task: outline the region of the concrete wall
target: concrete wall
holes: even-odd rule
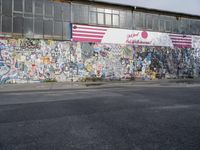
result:
[[[84,78],[92,78],[96,77],[108,79],[129,79],[133,77],[145,79],[152,79],[164,77],[168,78],[187,77],[199,77],[200,59],[200,49],[174,49],[167,47],[135,47],[130,45],[108,44],[100,44],[80,43],[65,41],[66,42],[47,40],[14,39],[0,39],[0,84],[10,83],[39,82],[50,79],[54,79],[61,82],[63,81],[80,80]]]

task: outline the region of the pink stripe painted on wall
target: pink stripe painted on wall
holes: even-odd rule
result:
[[[94,43],[101,42],[101,39],[93,39],[79,38],[73,38],[73,41],[84,42],[93,42]]]

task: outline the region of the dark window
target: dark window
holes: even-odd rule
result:
[[[80,15],[81,13],[80,18],[80,23],[88,23],[89,19],[89,9],[87,5],[82,5],[80,9]]]
[[[25,4],[24,9],[25,13],[32,13],[33,11],[33,0],[25,0],[24,6]]]
[[[23,0],[14,0],[14,11],[23,11],[23,3],[22,5]]]
[[[170,20],[166,20],[165,23],[165,31],[167,32],[171,32],[172,30],[172,25]]]
[[[120,11],[120,27],[124,28],[128,28],[131,29],[132,27],[132,21],[133,23],[132,15],[131,11]]]
[[[24,31],[23,32],[25,36],[32,36],[33,34],[33,18],[24,18],[24,23],[23,27]]]
[[[71,23],[67,22],[63,22],[63,39],[70,40],[71,38]]]
[[[2,30],[2,16],[0,14],[0,33]]]
[[[14,16],[13,19],[13,32],[16,33],[21,33],[22,35],[23,29],[23,17],[21,16]]]
[[[54,6],[54,20],[58,20],[61,21],[62,19],[62,5],[61,4],[57,4],[57,2]]]
[[[153,30],[155,31],[159,31],[159,19],[158,15],[153,15]]]
[[[90,14],[89,19],[89,23],[92,24],[97,24],[97,12],[96,7],[90,7],[90,12],[89,16]]]
[[[2,16],[2,32],[8,32],[8,33],[12,32],[12,17],[6,16]]]
[[[1,10],[2,6],[2,1],[0,0],[0,15],[2,12],[2,8]]]
[[[135,22],[136,29],[141,29],[145,28],[145,20],[144,15],[146,14],[140,13],[135,13],[135,20],[134,18]]]
[[[153,16],[150,14],[146,14],[146,28],[149,29],[153,29]]]
[[[54,35],[58,36],[62,36],[62,22],[61,21],[59,22],[54,22]]]
[[[97,13],[92,11],[91,13],[90,11],[90,24],[96,24],[97,22]]]
[[[64,4],[63,7],[63,21],[70,21],[71,15],[71,13],[70,4]]]
[[[189,19],[183,18],[182,18],[180,22],[181,22],[181,33],[184,34],[189,34],[190,32],[190,24]]]
[[[2,3],[2,12],[4,15],[8,15],[11,16],[12,14],[12,0],[3,0]]]
[[[53,21],[51,20],[44,20],[44,35],[53,35]]]
[[[2,30],[2,19],[1,21],[2,17],[0,14],[0,33]]]
[[[42,16],[43,14],[43,0],[35,0],[35,15],[39,15]]]
[[[163,31],[161,32],[165,31],[165,21],[164,20],[160,20],[159,23],[159,31]]]
[[[35,18],[34,27],[34,33],[39,35],[43,35],[43,19],[41,18]]]
[[[172,32],[175,33],[179,33],[179,22],[176,17],[174,20],[173,18],[172,25]]]
[[[74,17],[73,19],[74,23],[88,23],[89,19],[89,11],[88,13],[89,9],[87,5],[85,5],[73,4],[73,17]]]
[[[200,21],[196,20],[193,22],[193,33],[199,35],[200,33]]]
[[[197,26],[198,31],[197,34],[200,35],[200,22],[199,20],[197,24],[198,28]]]
[[[45,17],[53,17],[53,3],[52,3],[48,1],[46,1],[45,4]]]
[[[79,23],[80,14],[79,16],[80,13],[79,10],[79,5],[75,4],[74,3],[72,9],[73,7],[73,22],[75,23]]]

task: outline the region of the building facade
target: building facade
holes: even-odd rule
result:
[[[50,80],[63,81],[75,81],[87,78],[120,79],[127,79],[140,78],[146,80],[161,78],[177,78],[181,77],[192,78],[200,76],[200,16],[195,16],[184,14],[151,10],[129,6],[123,6],[99,2],[89,1],[76,1],[54,2],[47,0],[0,0],[0,84],[10,83],[39,82]]]

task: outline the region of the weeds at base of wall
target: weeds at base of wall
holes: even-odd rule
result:
[[[47,83],[56,82],[58,81],[55,79],[45,79],[43,82]]]
[[[119,78],[106,78],[94,77],[90,78],[92,77],[85,77],[87,78],[82,78],[78,81],[81,82],[105,82],[120,81],[133,81],[136,79],[134,77],[128,78],[121,78],[123,79]]]
[[[94,82],[103,81],[104,79],[103,78],[91,77],[84,77],[86,78],[82,78],[78,81],[83,82]]]

